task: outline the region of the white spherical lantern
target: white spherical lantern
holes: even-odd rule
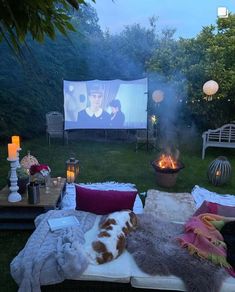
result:
[[[211,96],[215,94],[218,91],[219,87],[219,86],[217,82],[213,80],[210,80],[206,82],[203,86],[203,91],[206,95]]]
[[[160,90],[155,90],[152,94],[152,98],[156,103],[160,103],[164,98],[164,92]]]

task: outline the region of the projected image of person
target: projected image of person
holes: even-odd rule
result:
[[[122,128],[124,124],[125,120],[125,116],[123,112],[121,110],[121,105],[120,100],[116,99],[115,99],[111,101],[109,105],[111,108],[111,113],[110,124],[110,128]]]
[[[78,113],[77,123],[80,129],[81,128],[106,128],[109,126],[110,118],[110,114],[103,110],[102,106],[104,95],[104,90],[101,85],[97,85],[93,84],[94,85],[91,85],[87,88],[88,92],[88,97],[89,105],[83,110]]]

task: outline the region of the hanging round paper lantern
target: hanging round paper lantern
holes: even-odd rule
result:
[[[209,167],[208,168],[208,173],[207,171],[208,178],[211,183],[216,186],[226,184],[224,183],[228,182],[231,177],[232,169],[231,170],[231,165],[225,156],[220,156],[210,163]]]
[[[210,80],[206,82],[203,86],[203,91],[206,95],[211,96],[215,94],[218,91],[219,87],[219,86],[217,82],[213,80]]]
[[[155,90],[152,94],[152,98],[156,103],[160,103],[164,98],[164,92],[160,90]]]

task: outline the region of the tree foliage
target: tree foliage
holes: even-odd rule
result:
[[[44,31],[44,40],[43,44],[38,44],[30,33],[25,36],[26,45],[22,43],[21,48],[24,57],[19,64],[10,50],[7,41],[3,40],[0,46],[0,97],[0,131],[1,137],[9,137],[15,132],[27,138],[45,131],[45,113],[52,110],[57,110],[63,112],[63,80],[120,79],[134,79],[148,77],[149,83],[149,114],[156,113],[163,116],[169,110],[153,103],[151,96],[152,92],[157,89],[164,89],[169,102],[166,106],[175,105],[177,110],[170,113],[176,125],[180,120],[190,123],[194,122],[201,129],[213,128],[235,119],[235,53],[235,16],[231,15],[226,19],[219,19],[217,25],[204,27],[196,38],[175,40],[174,35],[175,29],[167,29],[160,32],[157,29],[157,19],[152,17],[148,27],[144,27],[139,24],[127,26],[118,34],[112,34],[108,31],[101,31],[95,9],[88,5],[80,5],[78,10],[69,10],[69,21],[76,31],[68,31],[66,37],[55,27],[56,40],[52,40],[50,35]],[[220,88],[214,101],[210,102],[205,100],[202,90],[203,83],[211,79],[218,81]],[[16,28],[13,28],[16,39],[17,35]]]
[[[149,71],[162,75],[167,80],[175,84],[178,91],[176,94],[182,101],[184,116],[195,122],[200,129],[215,128],[235,119],[234,109],[235,97],[235,29],[235,15],[230,15],[225,19],[218,19],[216,26],[210,26],[204,27],[197,37],[190,39],[180,39],[177,41],[171,38],[163,38],[159,43],[155,50],[149,63]],[[207,81],[212,79],[218,82],[220,89],[211,102],[206,101],[204,93],[202,91],[203,84]]]
[[[74,31],[74,28],[70,21],[71,16],[70,15],[72,8],[78,10],[81,4],[86,4],[85,0],[46,0],[48,1],[38,0],[31,1],[25,0],[18,1],[16,0],[0,0],[0,40],[3,39],[8,43],[8,45],[14,49],[19,50],[21,45],[25,40],[27,33],[31,34],[32,38],[39,42],[43,42],[46,35],[52,39],[55,39],[57,29],[59,31],[66,36],[68,30]]]

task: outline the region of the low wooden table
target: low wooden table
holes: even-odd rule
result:
[[[9,189],[8,186],[4,187],[0,192],[0,230],[19,229],[35,229],[34,220],[39,214],[47,212],[47,211],[59,208],[60,203],[66,186],[66,179],[61,177],[61,181],[54,185],[52,182],[57,179],[51,178],[51,183],[49,187],[40,187],[40,202],[36,204],[29,204],[27,194],[22,194],[22,200],[18,202],[8,202]]]

